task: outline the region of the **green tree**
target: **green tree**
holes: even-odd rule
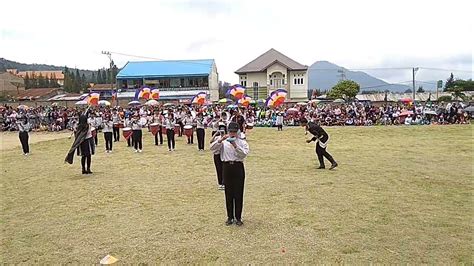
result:
[[[327,96],[334,99],[341,98],[347,101],[353,99],[359,93],[360,89],[360,88],[359,84],[354,81],[350,80],[343,80],[339,82],[328,92]]]
[[[81,77],[81,85],[82,83],[81,89],[86,88],[88,84],[87,85],[87,81],[84,72]]]
[[[91,79],[91,83],[97,83],[96,77],[94,72],[92,72]]]
[[[31,87],[31,80],[28,74],[28,73],[27,71],[24,79],[25,90],[26,89],[30,89]]]
[[[444,95],[446,96],[441,96],[436,100],[439,102],[448,102],[452,101],[452,97],[448,95]]]
[[[407,91],[406,89],[404,93],[412,93],[413,92],[412,89],[407,89]]]
[[[449,89],[449,90],[451,93],[454,100],[463,100],[463,101],[467,99],[466,95],[463,92],[463,88],[462,88],[458,86],[455,86]]]
[[[107,72],[104,68],[101,72],[101,82],[102,80],[101,84],[103,84],[107,83]]]
[[[444,91],[448,91],[450,88],[454,87],[455,84],[454,83],[455,79],[454,81],[454,77],[453,73],[451,73],[449,78],[447,80],[445,84],[445,86]]]
[[[419,86],[418,91],[417,89],[417,93],[424,93],[425,91],[423,88],[423,86]]]
[[[458,80],[454,81],[454,85],[453,87],[457,86],[461,88],[462,88],[463,91],[474,91],[474,81],[471,79],[467,80],[457,79]]]

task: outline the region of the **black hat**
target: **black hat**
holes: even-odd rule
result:
[[[237,132],[239,129],[239,124],[235,122],[230,122],[232,123],[229,123],[228,127],[228,131],[231,132]]]

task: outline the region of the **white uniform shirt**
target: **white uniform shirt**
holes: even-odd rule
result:
[[[102,128],[102,132],[106,133],[107,132],[113,132],[113,122],[111,121],[106,121],[104,120],[102,124],[103,130]]]
[[[221,160],[224,162],[234,161],[238,161],[242,162],[249,153],[249,146],[246,140],[238,138],[235,141],[236,145],[235,149],[231,143],[225,140],[220,143],[218,142],[222,137],[218,137],[213,143],[211,143],[210,149],[214,154],[220,153]]]

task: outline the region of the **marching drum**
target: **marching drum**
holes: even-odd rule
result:
[[[161,129],[162,134],[165,134],[166,136],[167,132],[166,126],[162,126]]]
[[[174,130],[175,134],[179,134],[180,130],[180,125],[179,124],[175,124]]]
[[[133,133],[131,128],[129,127],[125,127],[127,128],[123,128],[123,137],[128,140],[132,135],[132,133]]]
[[[95,138],[97,135],[97,131],[95,127],[91,127],[91,133],[93,138]]]
[[[184,133],[187,137],[191,137],[193,133],[193,129],[192,125],[185,125],[184,128]]]
[[[246,129],[253,129],[254,125],[253,123],[247,123],[246,125]]]
[[[159,129],[159,124],[157,123],[153,123],[151,124],[150,125],[150,130],[153,135],[156,135],[158,133]]]

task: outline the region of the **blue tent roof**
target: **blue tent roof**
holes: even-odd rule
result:
[[[214,59],[205,59],[203,60],[182,60],[150,61],[132,62],[128,62],[117,75],[117,79],[136,78],[143,78],[168,77],[191,76],[201,76],[210,74],[214,63]]]

